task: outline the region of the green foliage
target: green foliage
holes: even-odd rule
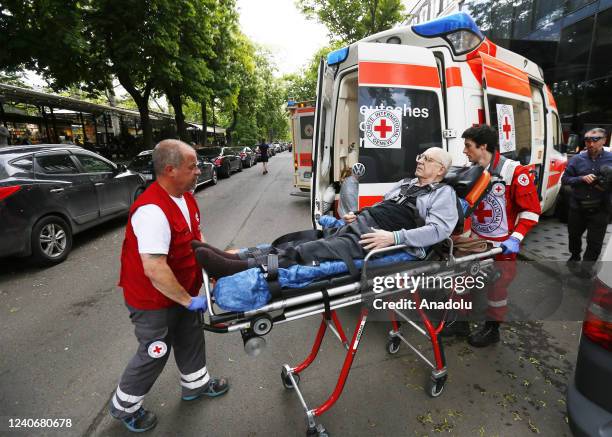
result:
[[[296,101],[305,101],[314,100],[316,95],[316,88],[318,76],[318,71],[321,58],[325,58],[330,52],[344,46],[340,41],[320,49],[314,54],[310,61],[304,69],[298,73],[285,75],[283,78],[287,92],[287,101],[290,97]]]
[[[340,41],[344,43],[351,43],[381,31],[386,30],[403,21],[407,18],[401,0],[297,0],[296,5],[308,18],[315,19],[326,25],[330,33],[330,37],[335,41]]]

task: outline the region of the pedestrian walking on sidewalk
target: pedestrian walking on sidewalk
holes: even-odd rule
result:
[[[191,401],[203,396],[214,397],[224,394],[230,388],[225,378],[211,378],[206,366],[204,335],[198,323],[198,311],[207,309],[206,299],[198,294],[203,281],[201,268],[197,265],[191,243],[201,240],[200,225],[200,213],[196,202],[190,191],[196,184],[199,173],[196,154],[193,148],[179,140],[164,140],[155,146],[152,157],[157,178],[134,203],[130,210],[121,257],[121,271],[120,282],[138,343],[137,351],[128,364],[112,397],[110,408],[111,416],[120,420],[131,432],[145,432],[157,424],[156,415],[142,407],[143,400],[164,368],[172,347],[179,372],[183,401]]]
[[[268,174],[268,170],[267,166],[268,160],[268,153],[269,145],[266,143],[264,138],[262,138],[259,145],[258,145],[260,152],[260,160],[263,164],[263,175]]]
[[[568,270],[580,277],[592,277],[594,265],[600,254],[611,212],[611,194],[609,185],[605,173],[608,166],[612,171],[612,153],[603,149],[607,139],[607,132],[601,128],[595,128],[586,133],[584,139],[586,150],[574,156],[570,161],[562,178],[562,184],[571,186],[570,204],[568,218],[569,249],[571,256],[567,262]],[[587,231],[587,246],[582,259],[582,235]]]

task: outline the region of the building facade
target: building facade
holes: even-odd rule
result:
[[[421,0],[417,2],[405,2],[413,23],[425,21],[460,10],[470,14],[490,40],[532,60],[542,67],[545,79],[551,88],[558,104],[566,137],[570,134],[582,135],[586,130],[597,126],[606,128],[610,136],[612,125],[612,0]]]

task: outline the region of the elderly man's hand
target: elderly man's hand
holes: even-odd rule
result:
[[[342,218],[345,222],[347,224],[354,222],[356,220],[357,216],[351,211],[343,216]]]
[[[374,229],[374,232],[370,233],[362,234],[360,241],[360,244],[365,247],[363,248],[368,251],[370,250],[382,248],[394,245],[395,241],[393,233],[385,230]]]

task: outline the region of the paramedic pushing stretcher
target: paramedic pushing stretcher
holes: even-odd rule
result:
[[[345,225],[332,230],[322,238],[282,249],[276,249],[279,267],[288,267],[295,264],[314,265],[321,261],[338,260],[344,261],[350,270],[355,268],[351,260],[364,258],[369,250],[400,244],[406,244],[413,255],[421,258],[424,254],[424,249],[448,238],[452,232],[458,220],[457,200],[453,188],[441,182],[452,164],[452,156],[442,148],[430,148],[417,157],[416,178],[401,180],[385,196],[384,200],[358,214],[352,213],[344,215]],[[236,273],[258,265],[254,259],[241,260],[238,255],[226,253],[202,242],[196,250],[196,258],[209,274],[218,278]]]
[[[198,295],[202,282],[202,273],[194,257],[191,240],[201,240],[199,208],[190,191],[194,188],[199,174],[196,154],[193,148],[178,140],[163,140],[155,147],[152,157],[157,179],[134,203],[130,209],[121,258],[121,275],[120,282],[138,343],[137,351],[128,364],[112,397],[110,408],[111,415],[121,421],[131,432],[142,432],[153,428],[157,422],[156,416],[142,407],[143,401],[163,369],[172,347],[179,372],[183,400],[190,401],[204,396],[213,397],[226,393],[229,387],[226,379],[210,377],[206,365],[204,335],[198,324],[197,311],[206,309],[206,300]]]
[[[486,125],[479,125],[467,129],[462,135],[464,139],[464,153],[472,164],[482,166],[492,174],[492,187],[472,215],[472,232],[480,238],[485,239],[502,248],[503,252],[495,257],[496,266],[501,276],[497,281],[490,285],[487,291],[487,322],[480,330],[470,335],[469,322],[455,322],[446,333],[462,336],[469,335],[468,344],[477,347],[484,347],[500,341],[499,324],[506,318],[508,289],[516,274],[516,260],[521,242],[527,233],[538,223],[541,209],[536,187],[528,167],[523,165],[500,154],[499,147],[499,137],[496,130]]]

